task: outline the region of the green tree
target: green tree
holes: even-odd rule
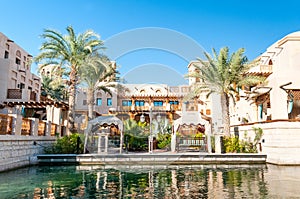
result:
[[[132,119],[128,119],[124,121],[124,133],[126,134],[130,134],[137,137],[145,137],[146,135],[144,133],[144,128],[145,128],[143,124],[142,123],[140,124],[134,120]]]
[[[68,34],[64,35],[59,32],[55,30],[48,29],[44,30],[44,32],[41,36],[44,40],[40,48],[40,54],[35,57],[35,62],[40,63],[40,68],[43,68],[47,66],[54,67],[58,69],[63,69],[67,72],[68,76],[69,110],[69,119],[68,128],[71,133],[75,132],[74,120],[75,116],[75,107],[76,87],[78,84],[78,72],[80,67],[84,66],[84,60],[91,54],[103,48],[103,43],[100,39],[100,36],[93,31],[89,30],[81,34],[76,35],[71,25],[66,28]]]
[[[95,98],[94,97],[95,91],[100,90],[102,90],[112,95],[110,88],[113,88],[117,86],[115,76],[117,72],[110,61],[106,56],[95,53],[97,54],[93,54],[87,58],[85,63],[85,67],[82,67],[79,73],[80,75],[80,80],[87,85],[87,96],[88,114],[89,120],[93,119],[94,117],[93,113],[94,111]]]
[[[64,101],[66,97],[65,94],[66,88],[62,82],[61,80],[52,78],[48,76],[42,75],[42,90],[41,95],[47,97],[51,98],[53,100],[60,101]]]
[[[249,63],[247,58],[244,54],[245,49],[241,48],[235,52],[230,55],[228,46],[220,49],[219,55],[214,49],[212,49],[213,55],[211,55],[205,52],[204,54],[206,59],[197,59],[202,65],[194,65],[196,69],[195,72],[188,74],[189,77],[193,77],[202,79],[202,82],[194,83],[192,91],[189,95],[189,98],[195,97],[205,90],[209,89],[207,96],[213,93],[219,94],[221,98],[222,113],[223,119],[223,123],[225,135],[230,136],[230,120],[229,113],[230,97],[235,103],[235,96],[238,95],[238,88],[243,85],[246,86],[251,86],[256,85],[264,81],[265,78],[258,76],[246,76],[245,73],[256,63]]]

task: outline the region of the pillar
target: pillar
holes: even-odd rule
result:
[[[38,131],[39,119],[35,118],[29,118],[31,121],[31,133],[29,133],[33,136],[38,136]]]
[[[21,135],[22,123],[22,116],[17,114],[9,114],[9,116],[12,116],[12,135]]]
[[[215,153],[217,154],[221,154],[221,135],[219,134],[215,134]]]
[[[97,133],[98,137],[98,149],[97,147],[98,150],[97,151],[99,155],[101,152],[101,137],[102,139],[101,133]]]
[[[45,136],[51,136],[51,121],[48,121],[44,124],[46,125],[46,129]]]
[[[104,152],[107,153],[108,151],[108,137],[109,133],[107,133],[104,135],[105,139],[105,145]]]

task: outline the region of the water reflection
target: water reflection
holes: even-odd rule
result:
[[[300,167],[280,167],[272,165],[236,165],[227,166],[223,165],[173,166],[120,166],[116,167],[106,166],[83,166],[37,167],[25,168],[5,173],[0,173],[0,198],[32,198],[36,199],[45,198],[108,198],[164,198],[168,199],[191,198],[285,198],[298,197],[300,193],[299,189],[300,185],[300,181],[297,177],[300,173]]]

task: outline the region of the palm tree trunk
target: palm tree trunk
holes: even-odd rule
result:
[[[69,96],[69,103],[68,120],[68,128],[69,132],[74,133],[76,131],[75,126],[75,105],[76,89],[76,70],[74,69],[72,69],[70,73],[70,79]]]
[[[225,136],[230,136],[230,121],[229,104],[229,97],[224,91],[221,95],[222,112],[223,120],[224,130],[223,128],[224,132]]]
[[[93,113],[94,109],[93,111],[94,105],[94,91],[93,89],[89,88],[87,92],[87,97],[88,113],[88,120],[90,120],[94,118]]]

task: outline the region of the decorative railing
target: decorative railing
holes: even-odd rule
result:
[[[272,72],[272,65],[260,65],[260,72]]]
[[[51,127],[50,136],[55,136],[56,134],[56,126],[57,128],[56,124],[53,124],[52,122]]]
[[[127,112],[131,110],[131,106],[124,106],[120,107],[117,111],[127,111]]]
[[[46,130],[46,122],[40,121],[39,120],[38,129],[38,136],[45,136]]]
[[[0,115],[0,135],[3,135],[12,134],[12,117],[7,115],[1,114]]]
[[[7,89],[7,99],[22,99],[22,90],[20,89]]]
[[[203,151],[207,151],[207,142],[205,137],[199,138],[191,138],[187,137],[181,138],[183,137],[177,137],[177,141],[176,145],[177,151],[184,150],[192,150]]]
[[[162,111],[166,110],[166,107],[164,106],[153,106],[152,109],[154,111]]]
[[[31,133],[31,120],[26,118],[23,118],[22,120],[21,135],[29,136]]]

